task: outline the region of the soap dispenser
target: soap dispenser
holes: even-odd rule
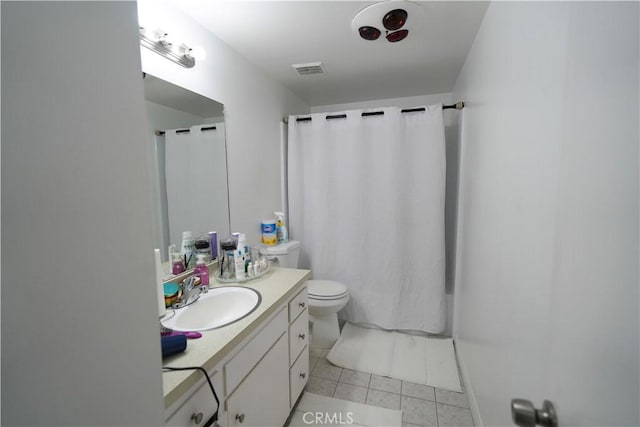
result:
[[[194,271],[194,276],[198,277],[201,281],[201,285],[209,286],[209,270],[206,264],[205,258],[205,254],[198,254],[196,264]]]
[[[184,259],[182,255],[180,253],[174,252],[170,252],[170,255],[172,259],[172,274],[177,275],[185,271]]]

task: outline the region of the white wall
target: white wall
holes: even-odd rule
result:
[[[309,112],[309,107],[289,90],[265,75],[255,66],[194,21],[168,5],[150,0],[142,0],[138,4],[142,24],[162,28],[170,34],[175,34],[179,41],[202,47],[207,51],[207,58],[191,69],[185,69],[144,48],[141,49],[143,70],[155,76],[203,95],[224,104],[228,155],[231,222],[232,231],[246,232],[249,242],[258,243],[260,239],[260,223],[262,219],[274,216],[272,211],[281,209],[280,164],[280,121],[287,115]]]
[[[454,98],[467,102],[462,118],[462,149],[456,285],[456,312],[454,334],[476,421],[485,425],[510,425],[509,401],[515,397],[530,398],[539,408],[544,398],[556,403],[561,425],[638,425],[639,390],[638,239],[638,74],[638,3],[588,2],[492,2],[454,89]]]
[[[200,116],[192,114],[149,101],[145,101],[145,106],[147,114],[147,127],[150,139],[155,136],[155,130],[161,130],[187,128],[195,125],[212,122]]]
[[[446,325],[443,335],[451,336],[453,331],[454,293],[454,283],[453,278],[455,270],[457,205],[458,196],[459,156],[459,149],[458,110],[444,110],[446,152],[446,179],[445,212],[446,286],[447,298],[447,314]],[[342,104],[315,106],[311,108],[311,113],[336,112],[354,109],[372,109],[390,106],[395,106],[403,108],[410,108],[423,105],[444,104],[451,104],[458,101],[452,99],[451,93],[441,93],[399,98],[394,98]]]
[[[2,384],[2,425],[162,425],[163,415],[160,345],[153,271],[152,230],[148,220],[153,211],[148,184],[146,134],[135,2],[2,2]]]
[[[353,109],[360,109],[375,108],[393,106],[404,108],[410,108],[423,105],[444,104],[452,104],[452,93],[441,93],[439,94],[428,94],[397,98],[392,98],[368,101],[354,102],[350,103],[314,106],[311,107],[311,113],[332,112],[343,111]],[[455,123],[449,111],[445,111],[445,127]]]

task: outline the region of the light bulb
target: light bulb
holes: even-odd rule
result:
[[[195,48],[190,48],[186,50],[185,55],[186,56],[195,60],[204,60],[206,57],[206,51],[201,47],[193,47]]]
[[[153,32],[156,37],[157,42],[161,44],[166,47],[170,47],[172,44],[172,40],[167,32],[159,29]]]

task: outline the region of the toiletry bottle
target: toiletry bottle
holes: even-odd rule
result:
[[[236,249],[234,252],[235,274],[235,279],[240,281],[245,279],[245,267],[244,262],[243,249]]]
[[[211,258],[214,259],[218,258],[218,249],[217,236],[217,232],[215,231],[211,231],[209,233],[208,232],[210,244]]]
[[[206,264],[205,257],[207,256],[204,254],[198,254],[196,264],[194,271],[194,275],[200,278],[201,282],[201,285],[209,286],[209,270]]]
[[[184,231],[182,235],[181,255],[185,258],[185,269],[193,268],[195,261],[194,253],[195,251],[195,240],[192,235],[192,231]]]
[[[284,213],[281,211],[274,212],[276,220],[276,229],[277,243],[279,244],[288,243],[288,231],[284,219]]]
[[[237,249],[241,249],[243,252],[243,256],[245,260],[249,259],[250,257],[250,251],[248,246],[246,242],[246,235],[243,233],[239,233],[238,236],[238,242]]]
[[[183,262],[183,258],[181,254],[176,252],[171,252],[170,254],[172,261],[172,274],[176,275],[181,273],[185,271],[185,267]]]
[[[224,279],[228,279],[232,278],[235,274],[234,254],[236,246],[236,242],[231,238],[227,238],[220,241],[221,253],[221,258],[219,261],[220,277]]]

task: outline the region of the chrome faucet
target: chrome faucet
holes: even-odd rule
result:
[[[208,290],[208,286],[202,285],[196,287],[194,283],[198,278],[195,276],[191,276],[183,281],[182,285],[182,294],[178,302],[173,305],[173,308],[176,309],[182,308],[191,304],[195,302],[199,299],[201,293],[206,293]]]

